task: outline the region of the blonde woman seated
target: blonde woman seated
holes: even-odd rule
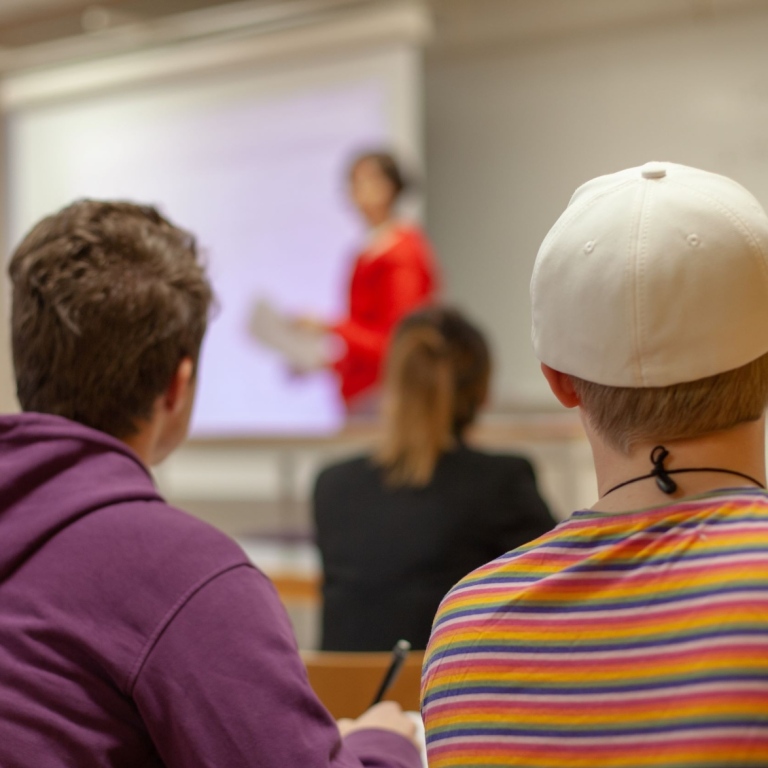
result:
[[[326,651],[388,651],[400,637],[409,640],[416,649],[425,649],[434,615],[443,596],[459,579],[483,564],[553,528],[554,522],[537,489],[533,468],[525,458],[509,455],[491,455],[470,448],[464,436],[486,398],[490,374],[490,355],[483,335],[456,310],[432,307],[409,315],[398,327],[389,352],[383,404],[384,435],[376,453],[333,466],[320,473],[314,492],[314,513],[325,578],[321,646]]]

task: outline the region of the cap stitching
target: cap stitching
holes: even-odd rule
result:
[[[572,204],[567,207],[561,216],[561,220],[556,223],[551,231],[553,235],[559,234],[560,229],[569,224],[572,218],[588,210],[599,201],[608,196],[620,191],[624,188],[633,184],[637,179],[630,178],[621,183],[592,196],[588,201],[584,203],[578,208]],[[571,211],[571,215],[566,219],[565,214]]]
[[[549,242],[554,240],[566,226],[570,225],[573,219],[590,209],[593,205],[604,198],[617,192],[637,181],[634,179],[627,179],[627,180],[596,195],[579,207],[574,206],[571,202],[560,216],[560,217],[550,230],[542,242],[538,250],[539,254],[546,250]],[[530,285],[531,290],[536,281],[541,268],[542,261],[537,258],[534,263]],[[591,182],[585,182],[584,186]]]
[[[639,277],[646,277],[648,270],[648,259],[640,261],[641,253],[647,255],[651,232],[650,211],[658,206],[657,200],[646,201],[650,191],[644,189],[640,191],[641,204],[632,211],[632,234],[626,253],[625,273],[636,265],[638,281],[629,280],[624,288],[624,297],[631,302],[629,308],[634,319],[631,340],[634,347],[632,366],[638,376],[639,386],[647,386],[647,374],[641,361],[642,343],[647,340],[648,332],[646,311],[649,294],[644,282]],[[751,253],[751,258],[759,262],[758,272],[763,275],[764,282],[768,281],[768,221],[763,227],[759,215],[762,209],[756,200],[748,207],[744,205],[731,206],[716,195],[669,174],[665,181],[676,185],[710,206],[714,215],[720,214],[731,224],[733,231],[745,241]],[[543,242],[540,251],[555,251],[557,241],[568,228],[595,205],[610,196],[637,182],[636,178],[629,178],[623,182],[590,196],[578,206],[570,204]],[[532,283],[539,279],[542,263],[537,260],[533,271]],[[638,261],[634,266],[632,260],[633,248],[637,249],[634,254]]]
[[[641,361],[641,342],[642,308],[643,300],[641,296],[639,274],[644,267],[640,259],[640,247],[642,238],[647,236],[647,227],[643,233],[643,215],[647,190],[647,184],[639,184],[637,192],[640,201],[634,212],[627,246],[628,250],[626,266],[627,288],[631,302],[633,322],[632,335],[634,367],[637,378],[644,385],[644,374]]]
[[[638,315],[636,324],[637,344],[637,362],[640,383],[644,386],[648,386],[648,380],[645,362],[646,358],[645,353],[648,349],[648,320],[649,314],[647,310],[648,288],[648,282],[646,278],[648,268],[649,240],[650,224],[655,201],[651,191],[656,186],[643,185],[643,201],[641,209],[642,229],[641,239],[642,247],[642,260],[640,260],[640,253],[638,253],[637,290],[639,297]],[[653,179],[658,184],[660,180]]]
[[[754,254],[763,257],[758,259],[760,270],[763,274],[765,279],[768,280],[768,264],[765,263],[768,258],[768,250],[763,248],[761,239],[757,236],[745,221],[734,211],[717,198],[695,187],[680,181],[675,181],[679,186],[683,187],[709,202],[719,209],[731,222],[737,230],[747,237],[750,248]],[[766,229],[768,229],[768,217],[766,217]]]
[[[736,232],[745,238],[754,260],[756,259],[759,265],[759,269],[765,281],[768,281],[768,265],[766,261],[768,257],[768,251],[763,246],[763,239],[759,237],[742,217],[718,198],[710,193],[674,177],[667,182],[686,190],[712,206],[715,210],[720,212],[731,224]],[[641,378],[642,386],[647,386],[644,374]],[[755,202],[757,210],[761,210],[759,203]],[[768,230],[768,218],[766,218],[766,227]]]

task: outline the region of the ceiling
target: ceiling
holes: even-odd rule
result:
[[[0,71],[34,66],[47,61],[63,61],[82,51],[84,39],[90,42],[89,50],[103,54],[152,42],[157,43],[193,28],[197,34],[214,32],[218,17],[234,18],[234,22],[276,24],[302,21],[328,10],[337,11],[365,5],[388,4],[395,0],[0,0]],[[440,51],[515,44],[525,40],[549,39],[600,28],[613,29],[641,24],[696,20],[709,16],[737,12],[768,11],[768,0],[410,0],[427,4],[433,12],[435,31],[432,48]],[[192,26],[179,20],[195,16]]]
[[[154,21],[161,18],[222,5],[231,5],[234,0],[100,0],[96,2],[85,0],[0,0],[0,46],[10,50],[77,36],[85,33],[132,24]],[[248,0],[248,6],[284,6],[297,5],[292,0]]]

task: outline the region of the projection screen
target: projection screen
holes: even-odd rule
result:
[[[414,167],[421,163],[421,60],[418,42],[387,38],[367,44],[328,44],[281,57],[249,57],[221,66],[222,44],[214,54],[203,49],[163,55],[165,77],[146,76],[157,67],[158,53],[134,54],[129,62],[91,61],[66,72],[37,73],[7,83],[4,92],[8,169],[8,250],[41,217],[78,198],[114,198],[153,203],[180,225],[194,231],[204,252],[219,303],[204,346],[192,434],[198,437],[318,434],[337,430],[344,417],[331,373],[294,376],[276,355],[258,346],[248,328],[254,304],[263,297],[283,311],[333,319],[344,312],[350,264],[365,235],[346,197],[346,167],[351,155],[362,148],[392,146]]]

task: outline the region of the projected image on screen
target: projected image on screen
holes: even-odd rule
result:
[[[169,89],[162,88],[20,112],[10,120],[12,240],[14,244],[35,220],[79,197],[118,198],[157,204],[174,222],[194,232],[206,257],[219,304],[204,345],[192,435],[213,436],[330,432],[342,426],[344,416],[336,382],[329,371],[300,377],[291,372],[278,355],[259,345],[249,327],[256,303],[265,299],[282,312],[334,319],[343,313],[351,261],[362,236],[361,226],[346,198],[346,165],[356,149],[393,143],[393,83],[383,57],[372,66],[342,67],[308,77],[254,78]]]

